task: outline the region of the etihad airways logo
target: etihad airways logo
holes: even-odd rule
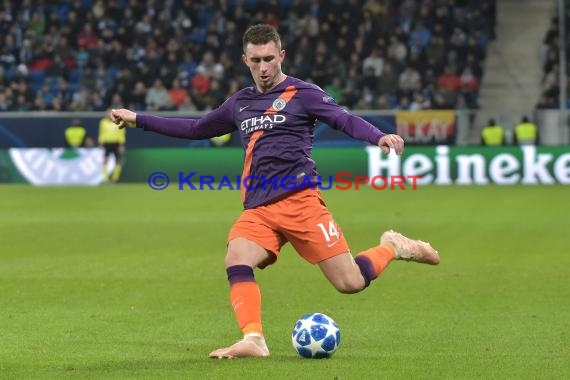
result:
[[[280,124],[284,124],[286,121],[286,116],[278,114],[274,114],[272,115],[264,115],[256,117],[249,118],[243,121],[240,126],[241,130],[245,133],[248,134],[253,132],[259,130],[273,129],[273,127]]]

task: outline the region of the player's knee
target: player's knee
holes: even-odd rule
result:
[[[362,279],[354,278],[348,278],[334,283],[335,288],[341,293],[346,294],[353,294],[362,291],[365,287],[364,281]]]
[[[244,264],[243,263],[242,254],[241,254],[239,249],[236,249],[236,247],[232,247],[231,242],[228,246],[228,247],[224,262],[226,268],[231,266]]]
[[[236,238],[228,243],[227,252],[225,259],[225,264],[226,268],[236,265],[247,265],[255,268],[260,263],[267,259],[268,253],[258,245],[244,238]]]

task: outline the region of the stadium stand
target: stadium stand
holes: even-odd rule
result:
[[[536,105],[536,109],[547,109],[558,108],[560,103],[560,87],[559,42],[559,17],[552,17],[550,25],[544,36],[543,42],[542,61],[543,68],[541,93]],[[570,21],[570,17],[566,16],[566,26]],[[567,46],[566,51],[568,57],[569,49]]]
[[[478,93],[488,41],[494,37],[495,17],[492,11],[495,0],[344,0],[307,2],[298,0],[243,1],[225,0],[198,2],[187,0],[154,1],[100,0],[73,0],[53,2],[36,2],[24,0],[20,2],[4,2],[0,8],[0,111],[56,110],[61,111],[103,111],[109,106],[124,106],[138,110],[207,110],[215,107],[238,88],[252,84],[247,68],[236,61],[242,51],[240,36],[247,26],[256,23],[271,23],[279,29],[288,55],[284,67],[286,73],[315,83],[331,93],[339,103],[353,109],[478,109]]]

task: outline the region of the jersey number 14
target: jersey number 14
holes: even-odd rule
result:
[[[318,223],[317,225],[321,230],[324,236],[327,243],[331,241],[331,236],[335,236],[337,240],[338,239],[340,238],[338,230],[333,221],[334,220],[330,220],[328,224],[328,231],[323,223]]]

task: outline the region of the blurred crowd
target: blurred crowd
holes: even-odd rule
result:
[[[476,109],[487,44],[495,36],[495,0],[265,0],[223,0],[203,1],[181,0],[34,0],[19,1],[3,1],[0,8],[0,111],[54,110],[59,111],[101,111],[111,107],[125,106],[138,111],[179,110],[208,110],[216,107],[238,89],[252,84],[249,72],[240,59],[242,52],[241,35],[250,24],[270,23],[280,30],[287,56],[282,69],[287,74],[316,83],[342,104],[352,109]]]
[[[536,106],[537,109],[546,109],[559,108],[560,102],[560,67],[559,62],[560,56],[559,45],[559,18],[556,16],[551,19],[550,26],[545,34],[543,42],[542,59],[542,63],[543,69],[541,94]],[[567,88],[567,98],[570,99],[570,82],[567,78],[568,83]],[[567,42],[565,54],[568,58],[570,47]],[[566,26],[570,21],[570,13],[566,18]],[[566,107],[570,107],[570,101],[568,101]]]

